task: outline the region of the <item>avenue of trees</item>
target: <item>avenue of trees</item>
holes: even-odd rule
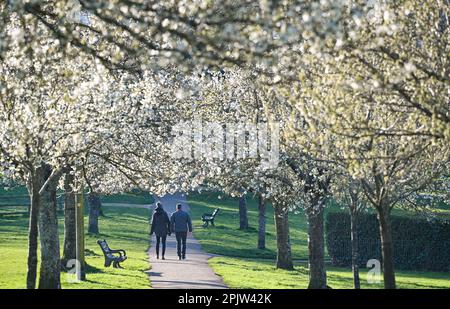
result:
[[[449,5],[448,0],[355,1],[258,1],[83,1],[10,1],[0,2],[0,171],[2,179],[13,180],[27,186],[31,201],[29,233],[27,288],[60,288],[61,262],[74,258],[75,234],[75,194],[88,189],[93,221],[90,231],[96,233],[95,219],[98,215],[98,194],[140,189],[156,194],[207,187],[239,197],[240,229],[247,229],[245,194],[254,194],[259,200],[259,248],[265,248],[265,207],[270,204],[274,209],[277,240],[277,268],[293,269],[288,218],[291,210],[303,209],[308,223],[310,288],[327,288],[324,246],[324,210],[330,197],[347,206],[352,218],[352,243],[357,244],[358,213],[371,206],[377,214],[381,239],[384,282],[386,288],[396,288],[390,214],[394,207],[418,208],[413,199],[449,171],[450,110]],[[222,158],[220,142],[211,149],[205,149],[173,148],[173,128],[189,122],[189,142],[209,138],[226,124],[235,123],[233,137],[244,136],[243,144],[236,140],[237,159]],[[61,251],[57,226],[56,189],[65,190],[65,240]],[[266,136],[257,154],[242,150],[267,128],[279,133],[276,140]],[[260,160],[269,148],[278,153],[276,166],[264,164]],[[359,287],[356,246],[352,247],[355,288]],[[37,279],[38,240],[40,244],[40,271]],[[215,125],[206,129],[202,126],[206,121]],[[214,136],[218,142],[224,137]]]

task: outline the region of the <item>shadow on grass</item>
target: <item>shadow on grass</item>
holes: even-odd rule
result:
[[[107,273],[103,270],[106,268],[100,268],[90,265],[86,263],[85,267],[85,271],[88,276],[88,274],[92,274]]]
[[[272,249],[264,249],[250,248],[246,249],[240,248],[237,249],[233,247],[228,247],[224,244],[210,243],[208,241],[204,241],[201,245],[204,250],[210,253],[221,255],[229,257],[250,258],[248,257],[267,259],[274,259],[276,256],[276,251]]]
[[[20,214],[16,214],[18,215],[12,215],[0,216],[1,222],[1,226],[4,227],[8,227],[6,226],[13,227],[20,227],[27,228],[28,226],[28,216]]]
[[[86,233],[85,236],[92,238],[99,238],[97,239],[104,238],[110,236],[109,234],[97,233],[99,234],[91,233]]]
[[[247,227],[249,228],[245,229],[242,230],[238,228],[237,230],[244,233],[251,234],[257,234],[258,230],[256,228],[252,227]]]
[[[0,212],[0,218],[27,218],[29,217],[29,213],[25,211],[21,211],[19,212]]]
[[[103,255],[98,254],[94,251],[90,249],[85,249],[85,256],[95,256],[99,257]]]

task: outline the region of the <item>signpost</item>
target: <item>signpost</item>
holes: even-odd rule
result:
[[[77,259],[76,266],[76,272],[77,280],[82,281],[86,279],[85,268],[85,258],[84,253],[85,249],[84,236],[85,238],[84,227],[84,193],[80,192],[75,195],[76,211],[76,261]]]

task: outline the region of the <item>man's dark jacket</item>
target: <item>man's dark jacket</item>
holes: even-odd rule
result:
[[[192,226],[191,219],[188,213],[184,211],[180,210],[175,212],[174,212],[171,217],[171,225],[172,231],[177,232],[188,232],[186,231],[192,232]]]

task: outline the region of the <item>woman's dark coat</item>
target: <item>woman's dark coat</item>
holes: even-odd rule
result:
[[[151,225],[151,229],[150,234],[156,233],[154,234],[159,237],[164,237],[171,233],[170,224],[170,220],[168,214],[161,208],[157,208],[154,213],[152,218]]]

